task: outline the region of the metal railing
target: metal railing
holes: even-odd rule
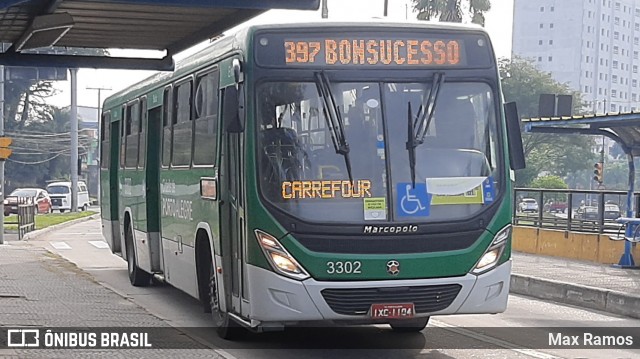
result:
[[[541,228],[558,229],[569,231],[576,231],[611,234],[619,231],[621,224],[615,221],[620,217],[626,217],[627,209],[627,191],[621,191],[536,189],[524,188],[516,188],[515,193],[515,203],[513,215],[513,221],[515,225],[530,226]],[[640,193],[634,193],[634,213],[638,213],[640,206]],[[536,205],[533,205],[531,200],[535,201]]]
[[[17,220],[13,222],[9,221],[6,221],[5,224],[13,224],[17,225],[18,231],[18,235],[19,241],[23,239],[24,235],[34,230],[35,230],[35,216],[37,212],[37,206],[34,202],[32,198],[17,197]]]

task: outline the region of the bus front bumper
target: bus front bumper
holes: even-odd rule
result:
[[[251,314],[252,323],[263,323],[298,324],[302,322],[325,321],[351,323],[383,323],[388,321],[372,318],[369,312],[356,315],[338,314],[325,300],[322,291],[326,289],[344,289],[383,288],[388,292],[394,288],[405,287],[452,285],[461,285],[459,292],[446,308],[431,312],[415,313],[416,318],[434,315],[501,313],[506,309],[512,264],[510,260],[490,271],[480,275],[468,274],[461,277],[405,280],[320,282],[311,278],[303,281],[292,280],[265,269],[249,265],[247,269],[250,282]],[[344,306],[349,306],[348,299]]]

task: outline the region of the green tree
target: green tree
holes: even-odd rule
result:
[[[464,10],[468,10],[468,14],[472,22],[484,26],[485,22],[485,18],[484,14],[491,9],[491,4],[490,0],[412,0],[414,10],[418,11],[417,18],[421,20],[437,20],[445,22],[462,22],[465,12]]]
[[[14,153],[6,163],[7,185],[9,189],[21,186],[44,186],[47,180],[69,176],[69,164],[70,141],[69,132],[69,113],[47,104],[47,99],[55,94],[52,81],[47,81],[28,79],[19,79],[5,82],[4,120],[7,133],[14,138]],[[63,48],[67,55],[84,56],[104,56],[109,54],[103,49]],[[80,156],[88,145],[86,139],[80,138]],[[55,52],[60,53],[60,47]]]
[[[552,175],[548,175],[547,176],[543,176],[537,178],[531,182],[531,188],[552,189],[566,189],[569,187],[562,178],[558,176]]]
[[[7,161],[6,166],[7,184],[8,190],[20,187],[44,187],[47,181],[69,177],[70,164],[69,160],[70,148],[70,115],[68,110],[53,108],[51,121],[30,121],[22,131],[9,133],[14,139],[12,146],[14,153]],[[85,136],[79,136],[79,156],[85,155],[90,145],[91,139]]]
[[[532,181],[530,186],[531,188],[550,189],[566,189],[569,187],[562,178],[558,176],[552,175],[548,175],[546,176],[542,176],[537,178]],[[546,193],[544,197],[545,203],[552,202],[566,202],[566,194],[562,193]]]
[[[523,131],[523,144],[528,168],[517,172],[516,179],[516,186],[528,187],[541,174],[551,174],[566,178],[570,173],[591,168],[599,156],[591,151],[595,141],[591,136],[538,133],[528,133]],[[574,113],[579,113],[583,107],[580,94],[572,90],[565,84],[559,83],[553,79],[549,73],[542,72],[536,69],[532,62],[518,57],[512,60],[504,59],[500,60],[499,65],[500,74],[502,78],[502,89],[507,102],[517,102],[519,115],[524,118],[537,117],[539,97],[542,93],[565,94],[573,95]]]

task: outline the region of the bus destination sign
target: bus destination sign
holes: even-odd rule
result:
[[[423,39],[413,38],[376,39],[370,38],[339,38],[312,39],[284,39],[284,60],[287,65],[311,65],[334,66],[356,65],[367,66],[428,66],[432,67],[447,66],[465,66],[463,47],[461,40],[455,40],[440,38]]]
[[[464,32],[453,30],[433,31],[429,29],[422,31],[408,31],[393,29],[386,31],[368,29],[355,29],[351,31],[326,31],[320,32],[313,29],[300,28],[301,31],[267,31],[256,33],[255,49],[256,63],[261,67],[292,68],[380,68],[408,69],[443,68],[450,69],[491,68],[495,66],[495,59],[487,34],[480,32]]]
[[[281,68],[383,68],[406,69],[445,68],[452,69],[491,68],[495,66],[495,58],[487,35],[481,32],[462,32],[453,30],[439,31],[400,31],[396,29],[381,31],[354,30],[353,32],[345,31],[319,31],[303,29],[307,31],[267,31],[256,34],[256,61],[259,66]]]

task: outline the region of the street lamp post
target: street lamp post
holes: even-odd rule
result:
[[[101,120],[101,93],[103,90],[107,91],[111,91],[111,88],[101,87],[86,87],[87,90],[96,90],[98,93],[97,118],[99,124]],[[101,126],[98,126],[98,154],[102,153],[101,152],[101,141],[102,131]],[[99,204],[100,202],[101,190],[100,179],[98,179],[97,184],[97,198]],[[100,161],[97,162],[100,163]]]

